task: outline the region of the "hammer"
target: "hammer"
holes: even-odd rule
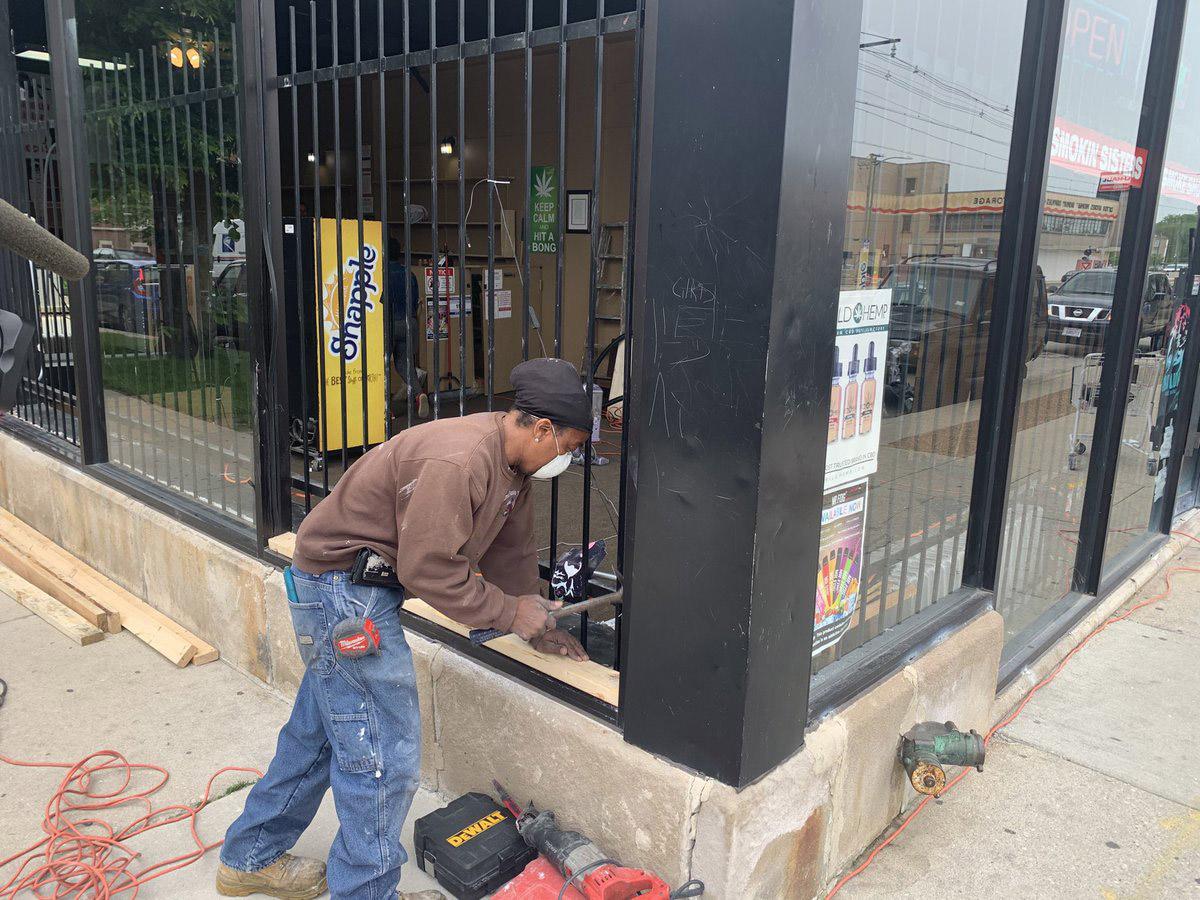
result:
[[[549,613],[550,617],[556,621],[568,615],[587,611],[600,607],[619,604],[623,602],[623,588],[614,592],[598,596],[562,607]],[[471,631],[469,636],[472,644],[481,645],[507,633],[498,629],[476,629]]]

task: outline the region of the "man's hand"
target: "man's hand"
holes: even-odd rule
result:
[[[517,611],[510,630],[528,642],[532,642],[555,628],[555,622],[548,613],[552,610],[559,608],[562,604],[549,601],[537,595],[524,595],[518,598]]]
[[[562,629],[555,628],[548,631],[540,637],[530,642],[533,648],[542,653],[567,656],[577,661],[586,661],[590,658],[581,644],[573,635]]]

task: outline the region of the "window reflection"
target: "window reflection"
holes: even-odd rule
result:
[[[253,512],[249,314],[244,278],[245,252],[240,185],[237,61],[232,0],[206,6],[202,16],[180,6],[148,5],[137,14],[114,19],[101,2],[80,2],[80,53],[96,62],[83,70],[86,141],[91,176],[95,306],[99,322],[110,458],[115,462],[246,522]]]
[[[1142,164],[1135,150],[1155,4],[1152,0],[1072,0],[1067,15],[1036,264],[1049,284],[1048,297],[1032,299],[1031,315],[1048,317],[1044,350],[1027,364],[1020,391],[998,587],[998,608],[1005,615],[1007,635],[1011,642],[1070,591],[1096,418],[1105,337],[1111,321],[1118,267],[1130,261],[1121,259],[1120,246],[1131,184],[1140,178]],[[1137,384],[1130,386],[1130,412],[1140,409],[1143,422],[1161,370],[1161,349],[1173,299],[1160,274],[1152,273],[1144,288]],[[1149,435],[1126,431],[1144,471]]]
[[[875,349],[880,394],[877,464],[867,479],[860,563],[845,564],[837,546],[822,546],[833,575],[818,590],[818,642],[817,669],[944,596],[961,585],[962,558],[996,274],[996,261],[1025,8],[1019,0],[984,7],[941,0],[867,1],[864,6],[840,289],[868,306],[873,299],[890,304],[887,335]],[[833,397],[843,410],[850,401],[862,406],[870,339],[850,336],[835,365]],[[1029,348],[1030,357],[1040,354],[1046,319],[1046,284],[1039,278],[1036,288],[1042,313]],[[843,452],[844,433],[830,426],[830,459]],[[838,585],[859,584],[857,600],[844,609]],[[857,481],[848,489],[832,491],[826,497],[858,503]]]
[[[1113,507],[1105,546],[1104,571],[1109,571],[1144,538],[1153,513],[1157,514],[1166,488],[1167,460],[1182,445],[1186,454],[1188,443],[1185,425],[1176,421],[1182,361],[1193,313],[1190,286],[1183,283],[1188,263],[1190,234],[1197,224],[1197,209],[1200,204],[1200,127],[1196,125],[1197,99],[1193,62],[1200,54],[1200,15],[1189,9],[1181,44],[1181,64],[1177,79],[1149,261],[1149,272],[1139,308],[1139,353],[1135,361],[1137,381],[1130,386],[1130,399],[1125,416],[1113,494]]]

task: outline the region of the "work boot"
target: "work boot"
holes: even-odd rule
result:
[[[397,892],[397,900],[445,900],[445,896],[442,892],[435,890],[427,890],[418,892]]]
[[[216,890],[221,896],[240,897],[260,894],[285,900],[310,900],[327,892],[326,874],[326,864],[318,860],[285,854],[269,866],[254,872],[242,872],[220,863],[216,878]]]

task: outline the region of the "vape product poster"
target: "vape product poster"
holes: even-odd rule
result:
[[[876,471],[882,421],[883,377],[885,371],[892,290],[843,290],[839,296],[835,354],[831,383],[830,408],[824,490],[865,478]]]
[[[822,507],[821,536],[814,627],[813,656],[838,642],[848,629],[855,611],[859,608],[862,592],[861,583],[867,495],[867,482],[863,480],[826,493]]]

